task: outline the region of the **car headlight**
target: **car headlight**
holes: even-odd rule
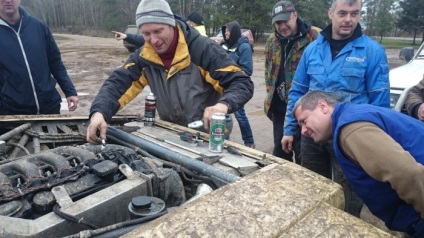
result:
[[[394,109],[395,106],[399,99],[400,95],[401,94],[395,94],[391,93],[390,96],[390,108],[393,109]]]

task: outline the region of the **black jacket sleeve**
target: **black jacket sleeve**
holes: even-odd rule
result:
[[[195,54],[191,54],[193,60],[196,64],[209,72],[212,78],[219,81],[219,85],[225,90],[219,101],[225,104],[229,107],[228,113],[231,113],[242,107],[253,97],[254,85],[250,77],[234,62],[223,48],[208,38],[203,37],[199,37],[190,43],[189,44],[189,51],[199,52]],[[233,71],[234,67],[239,68],[241,71]]]
[[[102,113],[106,121],[110,121],[113,115],[117,113],[120,107],[119,100],[131,86],[133,82],[138,80],[141,75],[141,66],[137,59],[140,53],[140,48],[130,55],[123,67],[116,69],[104,83],[100,89],[100,90],[93,102],[90,109],[90,116],[96,112]]]
[[[127,42],[134,45],[139,48],[144,45],[145,41],[143,36],[142,35],[134,34],[126,34],[127,36],[128,37],[124,40]]]

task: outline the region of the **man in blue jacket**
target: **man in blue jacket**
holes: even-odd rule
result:
[[[362,0],[334,0],[328,14],[332,23],[325,28],[314,42],[310,44],[304,52],[296,71],[289,94],[282,142],[283,150],[290,152],[292,148],[292,141],[298,125],[292,114],[294,105],[301,96],[312,90],[322,90],[336,93],[342,97],[348,102],[355,104],[372,104],[377,106],[390,107],[389,81],[388,76],[389,68],[384,48],[377,42],[362,33],[359,23],[362,6]],[[358,218],[363,204],[352,191],[337,163],[330,143],[316,144],[310,138],[302,136],[301,141],[301,150],[302,166],[328,178],[332,178],[343,186],[345,194],[346,204],[345,210]]]
[[[293,109],[294,115],[301,127],[302,135],[309,137],[316,143],[324,143],[332,139],[334,150],[341,167],[352,186],[373,214],[383,220],[389,229],[408,233],[412,237],[424,237],[424,181],[424,151],[421,146],[424,139],[424,123],[408,116],[390,109],[367,104],[351,104],[342,102],[331,93],[320,91],[311,91],[298,99]]]
[[[78,104],[77,92],[67,73],[60,56],[60,52],[51,33],[46,25],[37,19],[29,15],[23,8],[19,7],[21,2],[20,0],[5,0],[0,2],[0,88],[0,115],[33,114],[60,114],[60,109],[61,97],[55,88],[57,82],[68,100],[68,108],[71,112],[76,109]]]

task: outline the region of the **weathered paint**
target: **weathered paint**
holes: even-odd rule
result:
[[[390,235],[361,220],[349,215],[341,210],[344,206],[343,192],[339,185],[331,181],[292,163],[272,164],[238,181],[223,187],[185,206],[181,207],[166,215],[124,236],[128,238],[143,237],[306,237],[390,237]]]

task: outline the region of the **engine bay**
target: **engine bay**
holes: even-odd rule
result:
[[[202,151],[208,146],[198,146],[186,141],[180,143],[178,134],[171,131],[169,135],[158,136],[159,131],[163,131],[167,128],[142,128],[124,125],[127,120],[116,120],[108,127],[107,145],[93,145],[85,142],[86,120],[74,120],[62,119],[57,121],[41,120],[8,123],[1,127],[0,146],[0,237],[82,237],[114,237],[124,234],[141,225],[219,188],[263,167],[264,163],[258,164],[255,160],[236,155],[212,154]],[[151,132],[148,136],[146,130]]]

